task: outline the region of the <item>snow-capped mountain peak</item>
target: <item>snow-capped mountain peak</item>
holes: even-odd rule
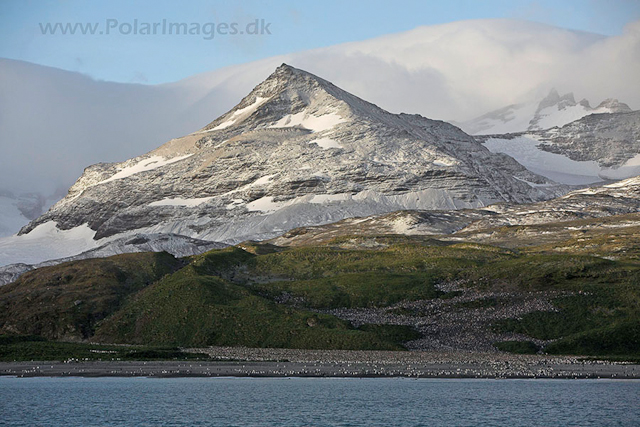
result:
[[[595,108],[591,107],[589,101],[584,99],[576,103],[573,93],[567,93],[561,96],[555,88],[550,90],[547,96],[541,100],[527,103],[511,105],[459,124],[462,129],[471,134],[480,135],[489,135],[544,130],[556,127],[560,127],[589,115],[594,114],[628,112],[632,111],[629,106],[614,99],[610,98],[603,101]]]
[[[609,98],[602,102],[595,108],[591,108],[588,100],[584,99],[577,104],[572,93],[568,93],[564,95],[560,96],[556,90],[552,89],[547,97],[540,102],[537,109],[526,130],[532,131],[549,129],[555,127],[560,127],[564,125],[580,119],[588,115],[593,114],[625,112],[633,111],[625,104],[620,102],[616,99]]]
[[[200,131],[204,133],[215,131],[228,130],[235,133],[244,131],[248,128],[280,128],[293,127],[314,132],[322,132],[345,120],[338,112],[345,116],[351,115],[351,108],[366,103],[323,79],[283,63],[264,81],[257,86],[231,110],[207,125]],[[273,117],[280,117],[277,121],[273,122]],[[244,123],[247,118],[251,118],[250,122]]]
[[[87,168],[66,197],[45,214],[22,229],[21,235],[7,242],[0,241],[0,261],[21,262],[21,242],[28,239],[33,249],[33,236],[51,236],[51,250],[28,261],[34,263],[55,257],[56,249],[67,234],[80,235],[78,250],[85,251],[119,241],[128,236],[170,234],[200,241],[234,243],[249,239],[266,239],[296,227],[321,224],[355,216],[362,216],[404,209],[453,209],[481,207],[497,202],[525,202],[550,198],[562,191],[554,183],[528,171],[508,156],[493,154],[477,141],[453,125],[415,115],[393,114],[359,98],[314,75],[283,64],[229,111],[196,132],[173,140],[146,154],[122,163],[93,165]],[[70,245],[65,246],[65,256],[71,255]]]

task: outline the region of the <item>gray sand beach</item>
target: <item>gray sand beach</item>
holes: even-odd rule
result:
[[[441,378],[585,378],[640,379],[640,365],[625,363],[591,360],[576,357],[537,355],[514,355],[498,353],[430,352],[350,351],[325,351],[278,349],[259,349],[231,347],[213,347],[201,349],[192,349],[188,351],[206,353],[213,359],[209,361],[85,361],[73,359],[63,362],[0,362],[0,375],[25,377],[46,376],[73,376],[94,377],[109,376],[126,377],[133,376],[156,377],[386,377]]]

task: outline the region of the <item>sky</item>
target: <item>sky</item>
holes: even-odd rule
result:
[[[640,19],[640,0],[531,0],[369,1],[352,0],[294,1],[248,1],[158,0],[152,1],[2,0],[0,4],[0,57],[25,61],[82,73],[99,80],[129,83],[154,84],[177,81],[195,74],[275,56],[411,30],[417,27],[464,20],[494,18],[516,18],[610,36],[621,35],[626,24]],[[193,34],[167,34],[171,23],[184,23]],[[95,34],[82,34],[79,26],[74,34],[61,34],[61,25],[76,24]],[[168,22],[162,35],[162,20]],[[236,34],[230,34],[235,23]],[[157,34],[152,34],[154,23]]]

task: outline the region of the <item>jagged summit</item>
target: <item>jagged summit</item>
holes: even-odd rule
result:
[[[74,236],[83,251],[118,241],[127,236],[171,234],[201,241],[235,243],[245,240],[270,238],[296,227],[322,224],[346,218],[407,209],[454,209],[482,207],[497,202],[528,202],[552,197],[565,190],[548,180],[530,172],[508,156],[492,153],[476,140],[452,125],[415,115],[393,114],[359,98],[314,75],[284,64],[258,85],[235,107],[197,132],[171,141],[145,155],[120,163],[91,165],[71,188],[67,196],[48,212],[21,230],[21,235],[4,248],[0,242],[0,264],[28,242],[39,242],[52,236]]]
[[[478,135],[489,135],[544,130],[565,125],[592,114],[615,113],[624,113],[632,111],[627,104],[622,103],[615,99],[609,98],[600,103],[596,108],[592,108],[586,98],[576,103],[574,94],[570,92],[562,95],[553,87],[544,99],[537,101],[532,101],[527,103],[515,104],[487,113],[477,118],[459,124],[462,129],[471,134]]]
[[[563,109],[567,107],[576,105],[575,99],[573,93],[568,93],[561,96],[559,94],[555,88],[552,88],[549,93],[538,105],[537,112],[539,112],[547,108],[557,106],[558,109]]]

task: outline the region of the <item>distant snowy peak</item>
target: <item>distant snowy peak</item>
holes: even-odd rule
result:
[[[475,119],[459,124],[462,129],[471,134],[480,135],[490,135],[549,129],[555,127],[559,127],[591,114],[631,112],[629,105],[620,102],[616,99],[609,98],[600,103],[596,108],[592,108],[588,100],[584,99],[578,102],[575,101],[573,93],[561,95],[553,88],[546,97],[540,101],[521,104],[514,104],[486,114]]]
[[[584,185],[609,180],[618,180],[640,175],[640,111],[603,114],[592,114],[560,127],[544,130],[524,132],[520,134],[476,136],[491,152],[508,154],[528,169],[533,172],[558,182],[571,185]]]
[[[554,87],[545,98],[541,100],[538,106],[538,111],[551,107],[556,107],[559,109],[563,109],[569,106],[575,106],[576,104],[573,93],[568,93],[564,95],[560,95]],[[581,102],[587,102],[588,106],[588,101],[584,100]]]
[[[537,109],[526,130],[543,130],[562,126],[569,123],[591,114],[608,113],[631,112],[629,106],[614,99],[610,98],[604,101],[595,108],[591,107],[588,100],[584,99],[576,103],[573,93],[570,93],[560,96],[556,90],[552,89],[547,97],[542,100],[538,105]]]

